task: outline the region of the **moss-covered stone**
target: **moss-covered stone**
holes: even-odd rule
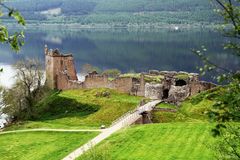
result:
[[[190,76],[190,75],[184,73],[180,73],[178,74],[173,78],[186,80],[191,77]]]
[[[161,83],[164,78],[164,76],[160,75],[153,75],[155,76],[149,75],[144,75],[144,78],[145,82],[152,83],[150,82]]]
[[[140,79],[140,75],[142,74],[138,73],[125,73],[127,74],[122,74],[118,77],[125,78],[135,78]]]

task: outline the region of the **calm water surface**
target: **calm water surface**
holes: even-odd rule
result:
[[[39,30],[26,30],[26,41],[24,46],[19,54],[14,53],[5,45],[0,45],[0,65],[6,65],[5,70],[6,73],[0,74],[1,83],[8,83],[7,79],[11,77],[13,72],[9,66],[18,60],[26,57],[33,58],[37,58],[44,62],[44,52],[43,54],[44,45],[46,44],[51,48],[58,48],[65,53],[73,53],[75,60],[75,64],[79,73],[82,65],[88,63],[103,69],[116,68],[124,72],[134,71],[139,72],[146,71],[150,69],[184,71],[193,72],[197,72],[196,66],[201,64],[200,60],[191,51],[194,47],[195,49],[199,48],[203,45],[207,47],[209,52],[209,57],[222,66],[228,67],[235,70],[239,65],[239,62],[232,56],[231,56],[224,51],[222,45],[226,41],[219,32],[203,29],[180,30],[176,31],[168,29],[150,30],[139,30],[113,29],[109,30],[91,29],[80,30],[60,29],[51,30],[41,29]]]

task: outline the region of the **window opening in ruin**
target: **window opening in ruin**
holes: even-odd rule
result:
[[[63,64],[63,60],[60,61],[62,67]]]
[[[169,90],[168,89],[164,89],[163,92],[162,100],[163,99],[167,99],[169,96]]]
[[[181,79],[176,81],[176,86],[183,86],[187,85],[186,81]]]

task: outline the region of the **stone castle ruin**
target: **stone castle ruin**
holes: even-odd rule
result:
[[[114,89],[126,93],[133,95],[142,96],[152,99],[159,99],[171,103],[177,103],[182,101],[188,97],[201,92],[215,87],[215,85],[211,83],[199,80],[199,75],[195,73],[191,73],[170,71],[162,71],[152,70],[147,73],[126,74],[120,75],[116,79],[111,79],[106,75],[99,74],[95,72],[90,73],[86,76],[84,81],[78,81],[77,73],[75,68],[74,61],[72,54],[61,54],[58,49],[53,50],[49,50],[46,46],[45,49],[46,77],[46,85],[53,89],[65,90],[72,89],[79,89],[84,88],[88,89],[93,88],[105,88]]]

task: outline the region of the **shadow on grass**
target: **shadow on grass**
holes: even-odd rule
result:
[[[69,98],[60,96],[59,97],[58,93],[47,98],[43,101],[39,103],[36,105],[34,118],[31,120],[52,120],[65,117],[83,117],[87,116],[96,112],[100,109],[101,106],[99,105],[88,103],[89,104],[84,104],[74,99]]]

